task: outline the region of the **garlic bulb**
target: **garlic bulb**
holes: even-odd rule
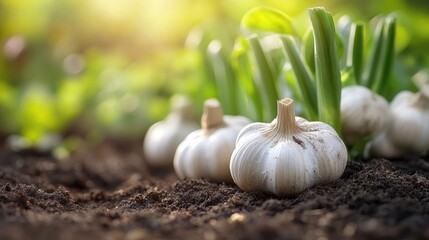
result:
[[[343,138],[347,145],[354,145],[359,139],[381,131],[386,125],[389,120],[389,104],[385,99],[367,88],[362,86],[350,86],[342,89],[341,98],[341,126]]]
[[[193,115],[192,110],[192,103],[185,96],[176,96],[172,98],[172,112],[167,116],[165,120],[156,123],[149,128],[146,134],[143,147],[145,159],[150,166],[161,168],[173,168],[173,163],[174,155],[177,147],[189,133],[199,128],[199,126],[192,118]]]
[[[422,91],[418,93],[414,94],[408,91],[403,91],[396,95],[390,106],[391,116],[391,120],[387,128],[380,134],[376,136],[370,144],[370,154],[379,157],[391,158],[400,157],[409,154],[421,155],[429,151],[429,96],[428,92]]]
[[[237,138],[236,148],[232,154],[230,168],[233,180],[240,188],[246,191],[261,191],[270,192],[280,196],[289,196],[298,194],[308,188],[318,184],[326,184],[337,180],[342,174],[347,163],[347,150],[346,146],[332,127],[322,122],[309,122],[303,118],[295,117],[292,99],[285,98],[277,103],[278,116],[270,123],[254,123],[247,126],[240,132]]]
[[[235,145],[236,138],[240,130],[251,122],[247,118],[240,116],[224,116],[219,102],[215,99],[210,99],[205,101],[204,106],[204,113],[201,121],[202,129],[195,131],[188,135],[184,141],[178,147],[174,159],[174,167],[177,174],[180,179],[189,178],[205,178],[220,182],[231,182],[232,180],[229,167],[230,158]]]

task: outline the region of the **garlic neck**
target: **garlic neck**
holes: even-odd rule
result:
[[[175,95],[171,98],[172,114],[175,118],[182,122],[188,122],[193,120],[193,107],[192,103],[189,98],[183,95]]]
[[[413,105],[419,108],[426,109],[428,109],[429,107],[429,96],[427,96],[421,92],[417,92],[419,93],[416,93],[413,103]]]
[[[189,122],[193,120],[193,111],[192,106],[188,105],[189,106],[183,106],[179,108],[174,110],[174,114],[178,116],[179,120],[183,122]]]
[[[223,112],[219,102],[215,99],[209,99],[204,102],[204,112],[202,116],[201,123],[202,128],[205,129],[215,128],[221,126],[225,124],[223,117]]]
[[[285,99],[279,100],[277,103],[277,121],[275,127],[277,131],[286,135],[292,135],[297,133],[301,131],[299,127],[296,123],[294,110],[293,101],[292,99],[286,98]]]

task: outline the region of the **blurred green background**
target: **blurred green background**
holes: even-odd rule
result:
[[[59,134],[65,138],[78,136],[81,140],[98,142],[109,138],[142,140],[145,132],[151,124],[163,118],[169,112],[169,99],[173,94],[182,93],[194,98],[198,112],[203,98],[216,96],[216,91],[211,85],[205,85],[209,76],[202,64],[204,60],[196,46],[202,38],[222,40],[226,49],[231,48],[235,39],[240,33],[240,19],[252,7],[264,5],[275,7],[289,15],[302,35],[308,26],[307,7],[324,6],[337,20],[344,15],[367,22],[379,14],[396,13],[398,18],[396,49],[401,63],[394,71],[397,78],[408,78],[419,69],[429,65],[429,1],[425,0],[316,0],[309,1],[297,0],[273,0],[269,1],[245,0],[230,1],[226,0],[213,1],[203,0],[130,0],[114,1],[92,0],[0,0],[0,42],[2,49],[0,60],[0,139],[14,135],[30,145],[37,144],[48,135]]]

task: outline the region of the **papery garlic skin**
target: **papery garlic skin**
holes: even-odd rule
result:
[[[350,146],[354,145],[359,139],[381,131],[387,124],[389,120],[389,104],[384,98],[365,87],[361,86],[350,86],[342,88],[341,99],[341,127],[343,138],[346,144]]]
[[[347,163],[347,148],[333,128],[323,122],[309,122],[302,118],[295,117],[292,100],[287,98],[278,102],[278,117],[270,123],[254,123],[247,126],[242,130],[237,138],[236,147],[231,157],[230,169],[233,180],[240,188],[246,191],[259,191],[270,192],[280,196],[293,196],[317,184],[325,184],[333,182],[340,178]]]
[[[370,153],[372,156],[389,158],[401,157],[408,154],[421,155],[429,151],[429,97],[427,97],[421,93],[414,94],[408,91],[403,91],[397,94],[391,104],[390,110],[391,112],[391,121],[387,128],[370,143]]]
[[[173,163],[174,155],[178,145],[184,140],[189,133],[199,128],[199,126],[193,119],[192,103],[186,98],[182,96],[177,96],[172,99],[173,107],[172,112],[163,120],[152,125],[148,130],[145,137],[143,147],[145,160],[151,167],[160,168],[173,168]]]
[[[224,116],[219,102],[215,99],[209,99],[204,102],[205,108],[201,123],[202,129],[197,130],[188,135],[184,141],[178,147],[174,159],[174,168],[176,173],[180,179],[191,178],[204,178],[219,182],[232,182],[229,166],[230,158],[235,146],[236,139],[239,132],[243,127],[251,123],[250,119],[240,116]]]

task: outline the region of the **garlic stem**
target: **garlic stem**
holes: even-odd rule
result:
[[[419,93],[416,93],[412,104],[417,107],[424,109],[425,109],[429,108],[429,96],[427,96],[423,93],[421,92],[417,92]]]
[[[221,126],[225,124],[223,117],[224,115],[221,107],[219,102],[215,99],[209,99],[204,102],[204,112],[202,116],[201,123],[202,128],[205,129],[215,128]]]
[[[277,113],[278,111],[277,121],[275,127],[278,131],[287,135],[291,135],[301,131],[300,130],[296,123],[294,110],[293,101],[292,99],[286,98],[281,100],[277,101]]]
[[[412,80],[415,84],[420,90],[420,94],[421,94],[428,99],[429,99],[429,71],[425,69],[423,70],[421,70],[412,77]]]
[[[429,83],[426,84],[420,88],[420,92],[422,96],[423,95],[426,99],[429,99]]]
[[[172,111],[174,116],[174,119],[177,119],[182,122],[188,122],[193,120],[194,118],[193,106],[192,103],[189,98],[183,95],[176,95],[171,98]]]
[[[186,122],[191,121],[194,119],[193,110],[191,105],[185,105],[187,106],[182,106],[173,110],[177,115],[178,116],[180,121]]]
[[[419,89],[419,91],[415,96],[412,103],[416,106],[425,109],[429,108],[429,72],[426,70],[422,70],[415,74],[412,79],[415,84]]]

